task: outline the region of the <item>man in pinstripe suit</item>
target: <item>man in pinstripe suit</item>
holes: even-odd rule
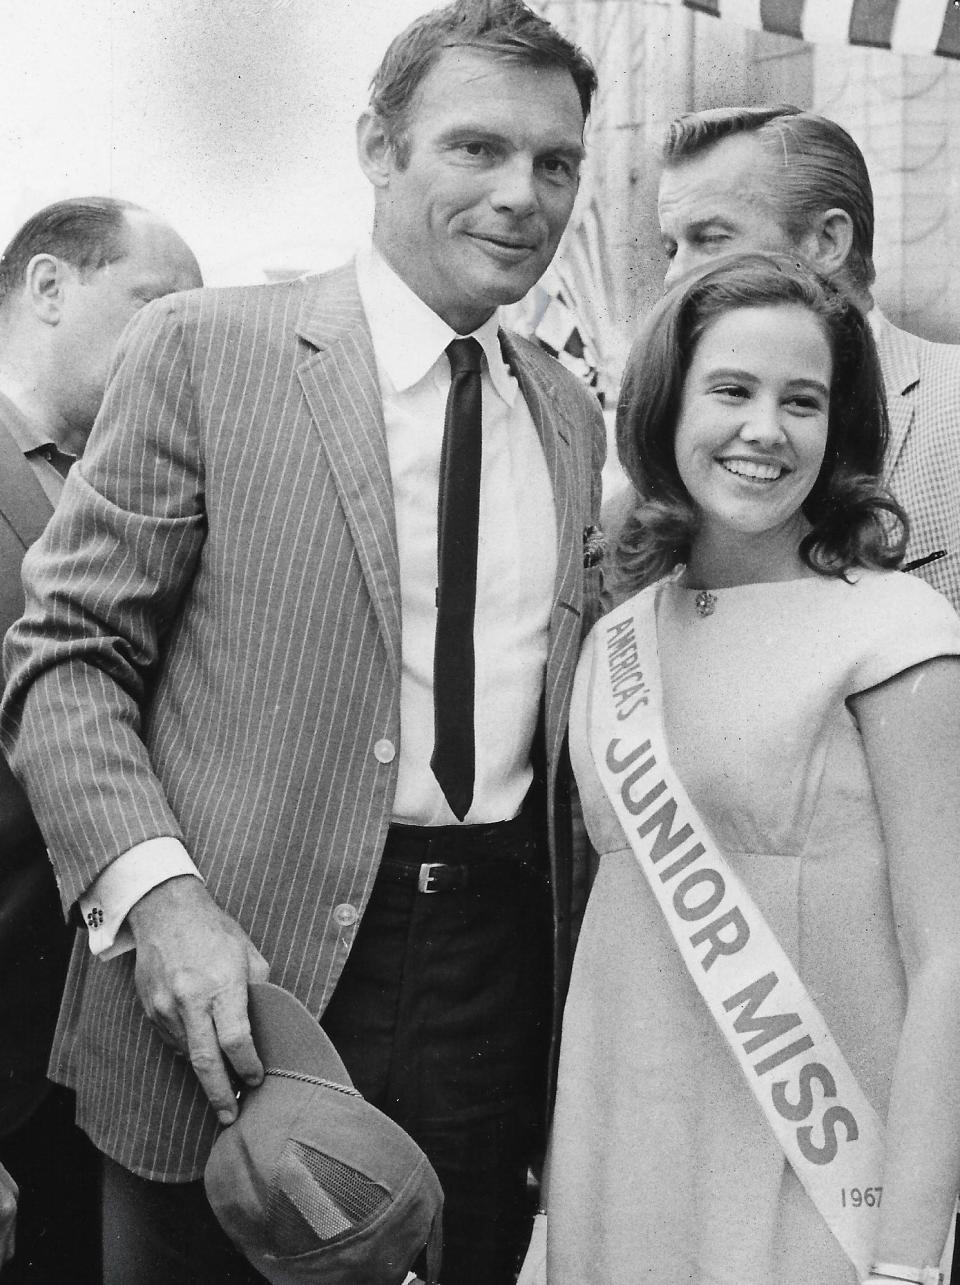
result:
[[[112,351],[126,322],[151,299],[200,284],[199,268],[189,248],[168,225],[141,207],[110,197],[64,199],[38,211],[15,233],[0,257],[0,631],[4,632],[24,610],[20,571],[25,550],[40,536],[62,491],[63,476],[87,440],[104,392]],[[19,1186],[15,1258],[1,1273],[5,1285],[94,1285],[99,1281],[97,1161],[89,1142],[74,1125],[73,1094],[46,1079],[47,1062],[75,929],[60,918],[57,890],[26,798],[0,755],[0,1058],[0,1172],[5,1164]]]
[[[878,350],[886,389],[890,427],[885,480],[911,519],[907,563],[960,608],[960,346],[932,343],[893,326],[875,306],[872,298],[874,214],[872,188],[863,155],[848,133],[828,118],[787,106],[715,109],[681,115],[668,130],[659,195],[660,227],[670,261],[665,284],[712,257],[745,249],[778,249],[798,252],[850,293],[869,319]]]
[[[604,436],[594,399],[546,355],[497,329],[497,305],[519,298],[545,270],[572,209],[595,74],[584,56],[517,0],[461,0],[418,21],[387,50],[358,132],[360,161],[376,193],[373,248],[327,277],[241,290],[192,292],[150,309],[127,331],[96,431],[47,534],[27,560],[28,611],[8,637],[4,737],[46,835],[67,910],[79,906],[90,940],[75,952],[55,1048],[53,1073],[77,1088],[80,1120],[105,1156],[105,1280],[119,1284],[258,1280],[214,1224],[198,1181],[216,1129],[236,1116],[234,1084],[263,1075],[246,1019],[246,985],[268,973],[323,1017],[359,1088],[420,1140],[445,1184],[445,1285],[509,1282],[523,1229],[523,1195],[570,949],[571,874],[564,727],[578,645],[597,608],[597,570],[584,568],[583,533],[596,519]],[[452,359],[444,350],[459,335],[475,340],[482,397],[472,798],[460,816],[432,770],[438,474]]]

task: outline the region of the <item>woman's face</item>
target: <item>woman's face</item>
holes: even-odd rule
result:
[[[699,539],[709,535],[754,537],[784,535],[796,546],[807,525],[800,509],[819,475],[827,440],[832,361],[828,340],[819,319],[800,304],[735,308],[710,322],[698,341],[684,381],[675,439],[675,453],[680,476],[700,515]]]

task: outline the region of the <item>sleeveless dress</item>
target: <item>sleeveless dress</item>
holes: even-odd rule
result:
[[[818,1006],[867,1097],[884,1119],[907,992],[893,920],[883,836],[858,727],[845,700],[929,658],[960,654],[960,619],[942,596],[910,575],[862,571],[853,583],[820,577],[718,590],[713,615],[697,615],[693,591],[662,581],[657,614],[667,736],[674,768],[714,838],[745,883]],[[685,969],[597,777],[586,740],[594,643],[590,636],[578,669],[571,712],[571,752],[589,834],[601,858],[578,944],[564,1022],[549,1190],[547,1285],[855,1285],[857,1274],[791,1170]]]

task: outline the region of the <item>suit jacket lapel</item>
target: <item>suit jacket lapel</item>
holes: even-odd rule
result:
[[[544,378],[542,372],[534,369],[506,331],[500,334],[505,356],[518,381],[541,440],[553,489],[558,531],[558,560],[554,599],[579,613],[582,606],[582,585],[579,570],[582,559],[581,534],[576,529],[577,497],[574,491],[573,462],[571,437],[577,430],[571,419],[565,399],[561,396],[555,382]]]
[[[399,563],[389,462],[374,352],[351,265],[323,279],[304,302],[297,332],[318,350],[298,367],[299,378],[340,495],[392,665],[400,673],[400,608]],[[558,558],[547,667],[547,693],[551,690],[553,676],[566,664],[579,641],[582,606],[581,548],[571,440],[576,428],[555,382],[530,363],[508,334],[500,332],[504,354],[518,381],[541,440],[553,489],[558,531]],[[548,725],[548,747],[554,747],[559,729]]]
[[[919,363],[915,345],[911,342],[912,336],[896,328],[881,314],[874,329],[884,382],[890,428],[884,471],[885,481],[889,482],[903,448],[914,418],[914,391],[919,380]]]
[[[501,342],[505,356],[517,378],[541,440],[553,489],[558,535],[558,560],[550,627],[546,678],[547,752],[554,762],[564,735],[561,704],[549,698],[555,690],[566,689],[561,676],[568,665],[572,666],[578,652],[581,630],[583,584],[582,575],[582,534],[578,520],[579,507],[571,437],[577,430],[558,385],[542,368],[534,366],[506,332],[501,332]]]
[[[400,596],[399,565],[389,461],[374,351],[351,265],[322,280],[322,289],[315,289],[304,303],[297,332],[318,350],[298,367],[299,378],[340,496],[393,669],[400,674]]]
[[[42,533],[54,509],[17,442],[0,422],[0,431],[3,437],[3,466],[0,470],[0,510],[27,549]]]

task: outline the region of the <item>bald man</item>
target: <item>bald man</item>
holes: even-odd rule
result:
[[[128,320],[151,299],[202,284],[196,258],[174,230],[153,214],[132,204],[106,197],[61,201],[38,212],[16,233],[0,259],[0,636],[23,611],[20,562],[54,510],[68,467],[82,450],[100,406],[116,341]],[[46,1065],[75,927],[64,925],[47,853],[23,792],[0,757],[0,1031],[0,1194],[7,1225],[17,1202],[16,1253],[2,1271],[3,1285],[80,1285],[99,1281],[99,1233],[95,1153],[73,1124],[73,1095],[46,1080]],[[0,1243],[0,1265],[13,1244],[12,1234]]]

